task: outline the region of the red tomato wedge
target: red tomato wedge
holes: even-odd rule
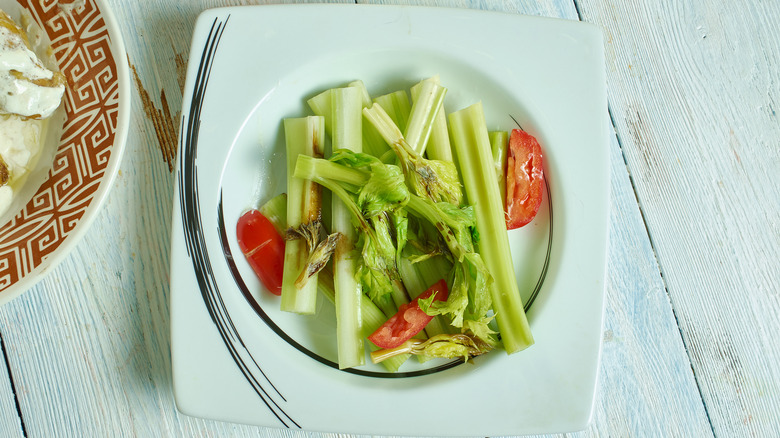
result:
[[[541,204],[543,175],[541,147],[536,139],[525,131],[515,128],[511,133],[509,143],[506,171],[506,221],[508,230],[519,228],[529,223],[536,215]]]
[[[372,334],[367,338],[377,346],[381,348],[394,348],[399,346],[421,331],[431,321],[433,317],[426,314],[420,307],[418,301],[421,299],[425,299],[436,293],[434,300],[447,301],[448,291],[446,282],[442,279],[436,283],[409,303],[400,306],[398,312],[390,318]]]
[[[285,243],[272,224],[263,214],[256,210],[249,210],[239,218],[237,225],[237,239],[240,248],[252,268],[267,289],[275,295],[281,295],[284,259]]]

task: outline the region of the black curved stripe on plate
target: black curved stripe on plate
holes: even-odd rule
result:
[[[215,18],[203,49],[194,85],[189,115],[182,115],[180,154],[180,172],[178,182],[180,197],[180,206],[187,252],[192,262],[195,275],[206,308],[233,360],[262,401],[284,427],[301,427],[278,404],[271,393],[265,389],[261,380],[267,382],[284,402],[286,400],[261,369],[244,344],[230,316],[215,278],[203,234],[198,189],[198,171],[196,163],[201,112],[211,70],[218,46],[230,16],[221,22]],[[258,379],[254,373],[259,371],[263,379]],[[249,362],[245,361],[244,355],[249,356]]]
[[[543,284],[547,274],[550,262],[553,238],[553,207],[550,192],[550,188],[546,177],[543,181],[546,189],[549,215],[549,229],[548,242],[545,259],[540,276],[528,301],[524,307],[525,311],[528,312],[532,304],[536,298]]]

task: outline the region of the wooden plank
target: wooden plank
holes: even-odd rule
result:
[[[610,215],[610,237],[607,292],[600,382],[594,420],[588,434],[594,436],[711,436],[712,432],[689,362],[663,281],[639,211],[617,140],[614,136],[610,148],[612,205]]]
[[[5,343],[3,339],[1,330],[3,326],[0,325],[0,346],[2,346],[2,355],[0,355],[0,436],[7,437],[20,437],[24,436],[22,424],[17,408],[15,390],[5,357],[7,356]]]
[[[735,3],[716,0],[697,2],[611,2],[584,0],[578,3],[584,19],[600,24],[607,33],[609,97],[623,150],[655,251],[715,434],[725,436],[777,436],[780,432],[780,349],[777,339],[780,328],[780,263],[780,235],[777,219],[780,215],[780,185],[776,182],[780,169],[780,126],[776,112],[780,96],[779,67],[780,39],[776,31],[780,16],[780,3],[755,1]]]

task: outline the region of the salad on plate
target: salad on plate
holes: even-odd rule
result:
[[[307,101],[314,115],[283,119],[287,172],[286,191],[240,216],[236,230],[239,247],[269,293],[279,295],[280,310],[307,315],[315,313],[318,293],[335,305],[338,364],[341,369],[359,367],[369,359],[395,372],[412,356],[423,362],[432,358],[472,358],[500,348],[510,355],[534,344],[514,272],[507,231],[530,223],[541,206],[543,177],[542,148],[533,136],[519,128],[489,132],[480,102],[446,115],[443,103],[447,90],[436,75],[406,89],[371,98],[362,80],[324,91]]]

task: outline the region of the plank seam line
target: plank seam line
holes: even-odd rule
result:
[[[672,299],[657,252],[655,244],[646,219],[645,212],[637,192],[637,188],[626,157],[622,141],[616,125],[611,106],[608,105],[608,111],[610,119],[626,170],[645,230],[647,236],[652,250],[653,256],[660,275],[664,290],[668,300],[685,350],[688,357],[689,363],[704,410],[708,422],[713,436],[716,436],[712,420],[706,403],[703,396],[702,388],[692,361],[691,352],[684,336],[676,310],[672,303]]]
[[[20,423],[22,435],[25,437],[28,437],[24,420],[22,413],[20,404],[15,383],[9,361],[9,359],[3,337],[0,332],[0,348],[2,352],[10,382],[11,388],[13,394],[15,406]]]

